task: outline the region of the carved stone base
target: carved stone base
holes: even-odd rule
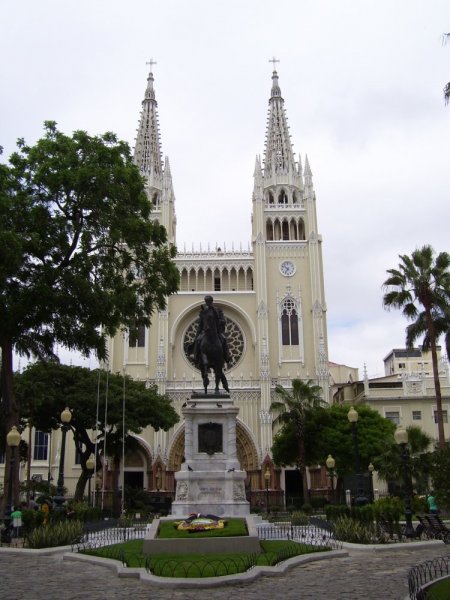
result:
[[[245,497],[245,484],[246,472],[238,470],[231,471],[180,471],[176,474],[177,486],[176,500],[172,504],[172,516],[187,516],[193,513],[212,514],[219,516],[246,516],[251,511]]]

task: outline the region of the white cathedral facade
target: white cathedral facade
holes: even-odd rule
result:
[[[180,291],[168,299],[167,309],[154,315],[151,326],[126,335],[121,333],[109,341],[109,369],[114,372],[124,372],[134,378],[158,384],[159,392],[168,394],[178,412],[192,392],[202,388],[201,377],[186,349],[194,339],[197,317],[206,293],[213,295],[215,305],[224,311],[227,322],[226,333],[231,354],[230,368],[226,372],[232,400],[239,409],[237,432],[237,450],[241,468],[247,472],[247,491],[265,490],[264,474],[270,469],[270,490],[287,490],[290,485],[285,471],[276,469],[272,463],[273,416],[270,409],[276,382],[289,388],[292,378],[311,379],[322,387],[324,400],[329,401],[329,373],[326,312],[322,254],[322,240],[318,230],[315,195],[309,161],[295,160],[277,73],[273,70],[264,156],[256,158],[252,201],[252,237],[249,251],[225,250],[178,252],[175,261],[180,273]],[[170,244],[176,244],[176,228],[175,197],[168,157],[163,162],[162,157],[153,74],[149,73],[133,158],[147,181],[147,193],[153,205],[152,218],[166,227]],[[183,460],[184,440],[184,424],[181,420],[170,432],[154,432],[150,427],[137,437],[141,450],[125,459],[124,482],[151,491],[159,490],[174,493],[174,475]]]

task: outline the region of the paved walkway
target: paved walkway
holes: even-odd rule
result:
[[[409,567],[435,557],[450,555],[450,547],[443,545],[421,550],[392,549],[392,551],[374,552],[351,551],[350,557],[312,563],[294,568],[284,575],[276,577],[263,577],[252,583],[231,585],[213,589],[162,589],[138,580],[119,578],[111,571],[101,566],[83,563],[62,561],[62,555],[22,555],[6,553],[0,553],[0,600],[47,600],[53,598],[60,600],[120,600],[127,598],[134,600],[154,599],[159,600],[181,599],[186,600],[305,600],[376,600],[403,600],[407,594],[407,574]]]

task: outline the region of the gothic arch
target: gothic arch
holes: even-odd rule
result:
[[[251,432],[241,421],[237,420],[236,425],[236,442],[238,459],[242,469],[248,472],[258,470],[259,466],[258,451]],[[177,431],[174,437],[169,453],[168,466],[168,470],[175,472],[180,470],[184,455],[184,424]]]

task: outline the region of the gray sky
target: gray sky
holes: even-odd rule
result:
[[[56,120],[64,133],[83,128],[93,135],[110,129],[133,145],[148,69],[145,63],[152,57],[159,63],[154,69],[163,153],[169,156],[177,201],[177,240],[179,248],[192,243],[249,244],[251,200],[255,154],[263,154],[272,65],[268,61],[274,54],[280,61],[277,67],[296,154],[308,155],[314,178],[320,232],[324,242],[324,261],[328,314],[330,360],[361,368],[367,363],[369,375],[382,374],[382,358],[394,347],[403,347],[405,323],[400,314],[382,309],[382,285],[387,269],[398,265],[398,256],[428,243],[438,251],[450,251],[448,234],[450,177],[449,158],[445,150],[450,138],[450,107],[444,107],[442,89],[450,77],[450,45],[441,46],[441,33],[450,30],[450,3],[446,0],[245,0],[164,0],[129,0],[125,3],[114,0],[3,0],[0,27],[1,77],[0,113],[1,117],[0,143],[9,157],[19,136],[32,144],[42,133],[43,120]]]

